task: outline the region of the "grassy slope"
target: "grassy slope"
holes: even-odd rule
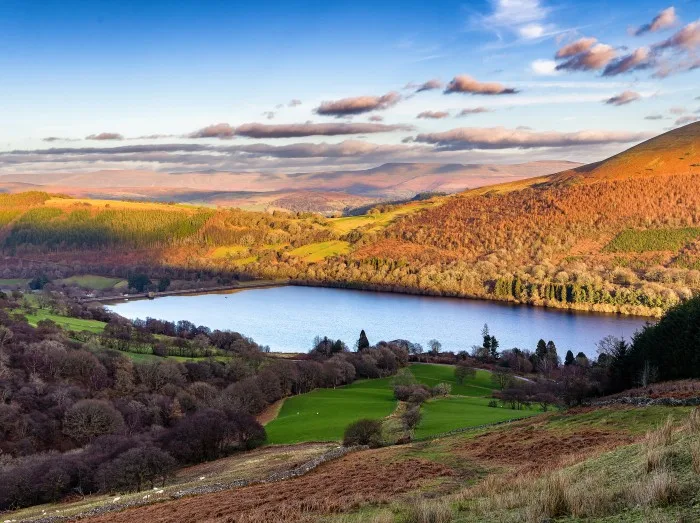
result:
[[[309,244],[289,251],[289,254],[303,258],[306,262],[316,262],[331,256],[348,253],[350,249],[350,244],[344,241],[335,240],[331,241]]]
[[[318,441],[341,440],[346,425],[360,418],[384,418],[393,412],[397,404],[393,396],[393,378],[384,378],[373,380],[364,380],[336,389],[318,389],[309,393],[287,398],[276,419],[267,424],[268,441],[273,444]],[[415,434],[419,438],[452,430],[536,414],[536,411],[520,411],[487,407],[488,401],[485,396],[491,396],[490,372],[478,370],[476,378],[458,386],[454,380],[454,367],[446,365],[416,364],[409,367],[419,382],[431,386],[441,383],[451,383],[453,397],[432,399],[422,407],[423,418]]]
[[[488,406],[489,400],[485,398],[454,397],[429,400],[421,407],[422,419],[415,431],[415,437],[419,439],[454,430],[521,418],[538,414],[538,410],[514,410],[500,406],[495,408]]]
[[[409,368],[419,382],[432,387],[440,383],[448,383],[452,386],[451,395],[476,396],[490,396],[494,388],[491,382],[491,373],[485,370],[477,370],[475,378],[460,385],[456,381],[454,375],[454,366],[448,365],[424,364],[414,364]]]
[[[87,274],[87,275],[74,276],[53,282],[58,285],[66,284],[67,285],[77,285],[86,289],[101,290],[107,290],[112,289],[119,284],[126,281],[120,278],[112,278],[95,275],[91,275]]]
[[[372,380],[360,380],[348,386],[332,389],[317,389],[309,393],[287,398],[277,418],[266,425],[269,443],[295,443],[305,441],[336,441],[341,439],[346,426],[354,420],[362,418],[382,418],[387,416],[395,409],[396,404],[391,387],[391,378]]]
[[[35,326],[42,320],[50,320],[66,330],[70,330],[78,332],[85,331],[96,333],[102,333],[106,324],[100,321],[60,316],[52,313],[44,309],[36,309],[32,314],[24,314],[29,324]]]

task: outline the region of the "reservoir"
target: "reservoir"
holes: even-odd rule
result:
[[[185,320],[214,329],[237,331],[276,352],[305,352],[310,350],[315,335],[343,340],[352,350],[362,328],[372,344],[382,340],[406,339],[427,347],[428,340],[435,339],[441,342],[443,351],[471,351],[473,346],[481,344],[481,332],[485,323],[500,343],[500,350],[516,347],[533,351],[539,339],[555,341],[561,359],[569,349],[576,353],[581,351],[590,357],[596,357],[596,342],[608,335],[630,339],[634,332],[653,319],[611,314],[576,312],[486,301],[314,287],[284,286],[208,294],[162,297],[151,300],[136,300],[109,304],[108,308],[129,319],[150,317],[170,321]]]

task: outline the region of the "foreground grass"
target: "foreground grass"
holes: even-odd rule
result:
[[[116,497],[120,503],[143,501],[145,494],[154,502],[167,500],[171,494],[180,490],[240,480],[262,479],[272,473],[292,469],[332,449],[335,445],[321,443],[282,447],[270,447],[234,455],[214,461],[180,469],[165,488],[158,488],[149,491],[116,495],[92,495],[71,503],[48,504],[25,508],[7,515],[1,520],[13,519],[19,521],[38,519],[48,516],[59,516],[69,518],[97,507],[112,504]]]

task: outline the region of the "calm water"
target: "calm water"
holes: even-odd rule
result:
[[[473,345],[481,343],[480,333],[485,323],[500,342],[501,349],[516,347],[534,349],[539,338],[555,341],[562,358],[567,349],[593,356],[596,342],[608,335],[628,338],[647,321],[643,318],[589,313],[579,313],[474,300],[430,297],[311,287],[288,286],[237,291],[229,293],[163,297],[152,300],[140,300],[111,304],[110,309],[130,319],[151,317],[171,321],[184,319],[215,329],[230,329],[251,337],[260,344],[269,345],[272,351],[290,352],[310,350],[314,336],[321,335],[344,340],[352,349],[361,329],[365,329],[371,343],[401,338],[427,345],[427,341],[434,338],[440,341],[444,350],[470,350]]]

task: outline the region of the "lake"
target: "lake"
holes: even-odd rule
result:
[[[342,340],[352,349],[362,328],[372,343],[402,338],[427,346],[428,339],[438,339],[446,351],[470,350],[473,345],[481,344],[481,332],[485,322],[499,341],[501,350],[515,347],[533,350],[540,338],[554,341],[562,359],[567,349],[596,356],[595,343],[607,335],[628,338],[649,319],[618,315],[566,311],[486,301],[314,287],[284,286],[208,294],[162,297],[151,300],[136,300],[110,304],[109,309],[130,319],[151,317],[171,321],[186,320],[215,329],[237,331],[278,352],[305,352],[311,349],[313,338],[318,335]]]

